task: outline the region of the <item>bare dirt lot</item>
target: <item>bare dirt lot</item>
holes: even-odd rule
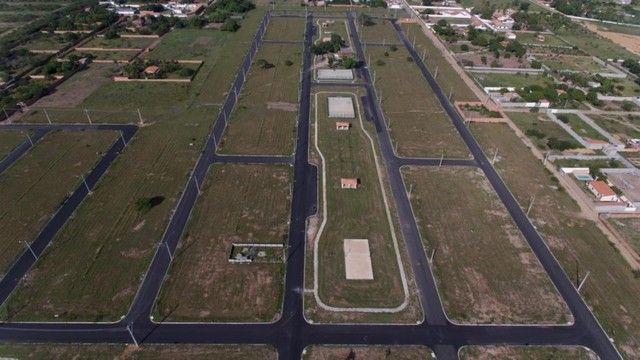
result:
[[[74,107],[78,105],[87,98],[102,84],[111,80],[102,74],[112,65],[106,64],[91,64],[88,68],[77,73],[68,80],[64,82],[59,86],[48,96],[44,97],[36,102],[33,107]]]
[[[588,21],[583,23],[588,29],[597,33],[601,35],[622,46],[631,52],[635,54],[640,55],[640,36],[637,36],[606,31],[600,30],[604,28]]]

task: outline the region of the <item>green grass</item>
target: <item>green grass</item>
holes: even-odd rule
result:
[[[582,145],[579,143],[559,125],[544,115],[528,113],[513,112],[508,114],[508,116],[536,145],[539,149],[546,150],[551,150],[547,144],[549,138],[555,138],[562,141],[568,141],[572,143],[574,148],[582,148]],[[532,133],[537,131],[539,136],[536,136]]]
[[[562,359],[585,360],[593,360],[596,355],[585,347],[562,346],[465,346],[460,349],[459,356],[460,360],[478,360],[501,359],[536,360],[543,359]]]
[[[312,345],[305,348],[306,352],[302,358],[304,360],[341,360],[346,358],[352,350],[355,355],[355,359],[380,360],[404,360],[427,359],[434,359],[431,355],[431,350],[423,346],[348,346]]]
[[[117,50],[97,51],[75,50],[68,54],[73,54],[81,57],[91,54],[95,60],[115,60],[122,61],[131,59],[140,50]]]
[[[163,60],[204,60],[210,57],[211,48],[218,49],[224,44],[232,40],[233,34],[212,29],[176,29],[163,36],[160,43],[150,52],[144,56],[150,59]],[[247,27],[252,27],[247,22],[243,21]]]
[[[28,140],[26,139],[27,132],[19,131],[0,131],[0,161],[9,154],[18,146],[23,143]],[[0,115],[1,116],[5,115]]]
[[[634,26],[628,26],[615,24],[603,23],[598,25],[599,30],[604,31],[619,33],[625,34],[629,35],[640,36],[640,27]]]
[[[501,202],[480,170],[463,168],[404,168],[405,187],[413,186],[411,200],[425,246],[429,254],[437,245],[437,251],[432,266],[443,301],[444,309],[453,321],[468,323],[566,323],[570,315],[569,311]],[[457,219],[465,219],[462,223]],[[533,303],[530,299],[538,299]]]
[[[563,56],[562,58],[555,58],[553,59],[545,57],[539,57],[538,60],[539,60],[553,70],[560,71],[564,70],[579,71],[585,71],[590,73],[611,72],[606,67],[596,62],[590,57]]]
[[[232,243],[271,243],[287,245],[291,171],[288,165],[214,165],[209,171],[208,179],[203,185],[203,193],[196,204],[188,226],[176,252],[168,277],[158,301],[156,312],[166,321],[178,320],[195,321],[270,321],[275,319],[280,311],[284,273],[283,258],[277,263],[234,264],[227,261]]]
[[[383,47],[368,47],[367,54],[371,59],[370,70],[375,73],[378,96],[382,95],[382,107],[387,122],[391,120],[390,133],[393,140],[399,142],[397,152],[402,156],[419,157],[440,156],[443,151],[445,157],[468,157],[468,151],[458,134],[449,118],[421,74],[416,64],[407,61],[408,51],[403,47],[398,48],[395,52]],[[384,61],[384,65],[378,65],[378,60]],[[384,55],[385,50],[390,56]]]
[[[229,121],[219,149],[222,153],[243,154],[277,154],[286,155],[291,153],[295,131],[295,121],[297,114],[299,81],[300,77],[301,46],[296,44],[265,44],[261,45],[247,76],[247,80],[239,96],[239,100]],[[256,64],[261,58],[276,66],[269,69],[262,69]],[[285,65],[286,61],[294,62],[291,66]]]
[[[277,360],[277,352],[268,346],[258,345],[203,345],[181,344],[159,345],[144,345],[137,347],[130,345],[94,344],[87,345],[75,344],[68,345],[60,344],[0,344],[0,356],[8,358],[16,358],[40,360],[89,359],[115,359],[126,360],[131,359],[146,360],[172,360],[177,358],[202,359],[211,359],[240,360],[249,358]]]
[[[3,205],[0,211],[0,239],[5,239],[0,244],[0,273],[5,273],[10,266],[25,249],[21,241],[33,241],[42,228],[61,205],[66,198],[81,182],[78,176],[82,175],[86,176],[91,167],[100,159],[100,154],[108,149],[117,137],[113,132],[65,132],[50,133],[8,169],[0,175],[0,201]]]
[[[63,39],[63,35],[51,34],[39,34],[25,43],[20,46],[29,50],[58,50],[62,48],[66,45],[71,44]]]
[[[373,19],[376,25],[368,26],[360,26],[358,21],[356,25],[358,26],[360,39],[364,44],[369,43],[401,43],[396,31],[390,21],[381,19]]]
[[[306,21],[304,18],[281,18],[275,17],[270,19],[267,29],[264,35],[264,39],[268,40],[303,41]]]
[[[542,35],[545,37],[545,41],[537,41],[535,33],[524,33],[518,32],[516,40],[522,44],[526,45],[530,44],[544,46],[571,46],[571,45],[554,35],[545,33],[540,35]],[[535,52],[535,48],[531,50]]]
[[[607,138],[598,132],[579,117],[578,115],[570,113],[565,114],[559,114],[562,116],[567,116],[568,120],[568,124],[571,128],[575,132],[580,136],[586,139],[602,140],[607,141]]]
[[[634,218],[611,218],[607,221],[609,221],[623,237],[633,248],[640,255],[640,219]]]
[[[126,38],[122,37],[114,39],[106,39],[103,37],[99,37],[93,39],[88,42],[82,44],[78,47],[119,48],[123,48],[140,49],[144,48],[157,39],[143,38]]]
[[[442,89],[446,93],[452,92],[452,101],[478,101],[477,98],[453,67],[447,62],[440,50],[438,50],[431,40],[422,31],[419,25],[415,24],[403,24],[402,28],[411,40],[416,36],[415,48],[418,54],[422,54],[426,51],[425,63],[430,72],[434,74],[437,67],[438,71],[438,75],[437,80]]]
[[[3,314],[22,308],[15,318],[46,320],[117,320],[127,311],[178,200],[190,173],[201,151],[218,110],[214,101],[221,102],[225,96],[216,89],[228,87],[264,13],[258,9],[249,13],[238,32],[230,35],[217,32],[227,39],[216,48],[207,48],[205,64],[192,83],[186,84],[104,83],[77,107],[105,111],[134,113],[139,107],[145,119],[145,124],[112,165],[92,194],[81,205],[74,216],[58,234],[28,275],[30,282],[20,284],[3,309]],[[164,197],[164,201],[146,213],[140,213],[134,204],[140,197]]]
[[[496,73],[489,74],[481,73],[474,73],[473,75],[483,87],[514,87],[518,89],[528,86],[535,85],[545,86],[548,84],[553,82],[553,79],[544,75],[526,74],[518,74]]]
[[[332,34],[336,34],[340,36],[345,42],[345,46],[349,48],[351,39],[350,41],[348,26],[346,20],[334,19],[316,19],[315,24],[318,29],[318,34],[317,38],[321,41],[325,38],[330,38]],[[327,23],[327,27],[322,26],[323,23]],[[333,24],[328,22],[333,21]]]
[[[318,129],[318,146],[325,159],[327,208],[327,221],[318,244],[318,288],[320,300],[331,306],[344,307],[397,307],[403,302],[404,295],[390,228],[388,224],[382,192],[373,154],[373,149],[361,126],[359,119],[348,120],[353,124],[350,130],[338,132],[335,128],[335,121],[343,121],[327,117],[327,96],[351,96],[347,94],[331,93],[317,95],[318,103],[316,125]],[[374,280],[347,280],[345,274],[343,239],[368,239]],[[361,181],[358,189],[340,189],[340,178],[357,178]],[[359,99],[354,98],[354,107]]]
[[[606,115],[596,115],[590,114],[589,117],[598,125],[604,130],[608,132],[612,135],[624,135],[631,138],[640,138],[640,131],[636,129],[627,121],[623,117],[612,115],[614,116]]]
[[[570,29],[563,28],[555,30],[556,35],[577,47],[581,50],[602,59],[616,58],[623,59],[631,58],[636,59],[640,59],[640,57],[630,52],[621,46],[581,26],[576,28]]]
[[[471,124],[471,130],[486,154],[493,154],[496,148],[500,148],[500,157],[495,166],[521,206],[526,207],[531,195],[536,197],[530,216],[550,248],[572,280],[575,280],[576,259],[579,261],[582,277],[588,270],[592,274],[580,292],[595,314],[609,336],[613,338],[619,350],[629,358],[634,358],[640,349],[640,339],[636,336],[640,331],[640,324],[634,320],[634,314],[640,312],[640,280],[634,277],[630,267],[593,222],[579,217],[579,208],[575,202],[544,168],[540,160],[534,157],[513,131],[505,124]]]

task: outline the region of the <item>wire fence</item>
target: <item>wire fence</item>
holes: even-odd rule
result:
[[[30,107],[25,111],[18,109],[3,109],[0,112],[0,120],[9,123],[63,124],[127,124],[140,123],[142,115],[138,110],[115,111],[95,109],[61,108],[48,107]]]

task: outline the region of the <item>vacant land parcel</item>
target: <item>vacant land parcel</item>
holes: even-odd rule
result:
[[[402,156],[415,157],[434,157],[442,154],[446,157],[468,157],[469,153],[451,121],[417,68],[416,64],[407,61],[408,53],[405,48],[401,47],[394,51],[380,47],[368,47],[367,51],[373,63],[369,65],[375,74],[378,96],[382,96],[382,108],[387,122],[390,126],[390,134],[393,140],[398,142],[397,153]]]
[[[358,25],[360,29],[359,33],[361,42],[365,43],[397,44],[401,42],[393,26],[389,20],[379,19],[374,19],[375,24],[370,26],[362,26]]]
[[[472,124],[471,129],[486,154],[493,154],[499,148],[499,160],[494,164],[522,207],[527,207],[531,196],[535,196],[535,203],[529,216],[568,275],[575,281],[576,261],[580,263],[580,269],[587,264],[591,275],[581,290],[582,294],[609,336],[613,338],[619,349],[630,358],[636,358],[640,351],[640,340],[637,336],[640,332],[640,324],[633,320],[633,314],[640,312],[640,283],[629,266],[607,239],[591,220],[582,218],[575,202],[559,185],[556,179],[549,174],[541,163],[520,140],[516,134],[505,124]],[[582,278],[586,271],[580,270]]]
[[[353,346],[349,347],[343,346],[330,346],[314,345],[306,348],[303,356],[303,360],[337,360],[347,358],[374,360],[402,360],[425,359],[432,359],[431,352],[427,347],[421,346]]]
[[[189,225],[178,247],[168,279],[159,299],[156,312],[165,320],[218,321],[272,321],[279,313],[284,271],[283,259],[269,263],[262,263],[257,259],[248,264],[229,262],[230,250],[233,244],[281,244],[286,246],[288,233],[290,167],[283,165],[215,165],[210,169],[209,178],[203,186],[203,194],[197,203]]]
[[[239,99],[227,125],[226,131],[220,146],[220,151],[224,153],[241,154],[267,154],[286,155],[291,153],[293,141],[295,134],[295,123],[298,107],[298,95],[300,72],[301,46],[294,44],[273,44],[263,43],[254,58],[254,63],[247,75],[247,79],[241,93],[237,94]],[[236,96],[233,92],[228,96]]]
[[[22,240],[31,242],[64,200],[68,193],[74,190],[81,182],[79,176],[85,175],[99,159],[102,152],[107,150],[117,137],[114,132],[64,132],[49,134],[8,169],[0,175],[0,205],[0,252],[0,274],[4,274],[20,253],[25,250]]]
[[[536,144],[536,146],[543,150],[549,150],[557,144],[562,143],[573,149],[578,148],[582,148],[582,145],[577,141],[559,125],[545,115],[533,113],[508,113],[509,118]]]
[[[14,149],[22,143],[28,141],[26,137],[26,133],[18,131],[0,131],[0,160],[7,156]]]
[[[569,314],[568,310],[533,253],[481,171],[477,169],[453,168],[410,168],[403,171],[407,187],[413,186],[412,201],[425,244],[429,250],[439,246],[432,265],[446,310],[451,319],[458,322],[483,323],[567,323]],[[465,219],[454,226],[451,219]],[[446,192],[449,196],[439,196]]]
[[[547,346],[466,346],[460,349],[459,356],[460,360],[481,360],[500,359],[527,360],[550,359],[596,360],[599,358],[586,348],[566,346],[559,347]]]
[[[264,35],[264,40],[287,41],[303,41],[305,26],[305,18],[295,18],[273,17],[269,21],[267,29]]]

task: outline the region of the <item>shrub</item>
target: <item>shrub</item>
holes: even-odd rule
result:
[[[382,59],[378,59],[376,62],[376,65],[380,66],[384,66],[385,64],[385,63]]]
[[[287,60],[283,63],[287,66],[292,66],[294,64],[291,60]]]
[[[159,205],[163,202],[165,198],[162,196],[155,196],[153,197],[143,197],[138,199],[135,204],[136,208],[139,212],[145,213],[149,211],[154,207]]]

